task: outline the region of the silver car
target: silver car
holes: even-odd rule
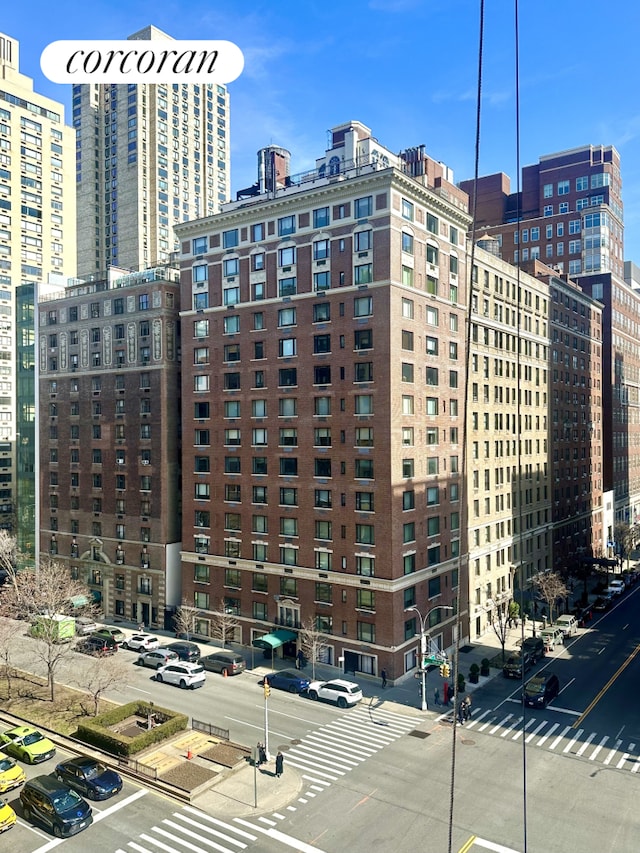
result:
[[[173,651],[164,647],[160,647],[155,649],[149,650],[141,653],[136,661],[138,665],[144,666],[156,669],[156,670],[174,661],[178,660],[178,655]]]

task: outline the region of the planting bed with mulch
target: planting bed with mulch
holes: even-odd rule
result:
[[[245,747],[232,743],[222,742],[214,745],[205,751],[198,753],[200,757],[225,767],[232,768],[240,761],[249,757],[251,751]]]
[[[200,786],[212,781],[218,774],[214,771],[195,763],[192,761],[183,761],[159,777],[163,781],[172,786],[185,791],[189,792],[194,790]]]

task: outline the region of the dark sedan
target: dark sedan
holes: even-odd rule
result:
[[[122,780],[118,773],[108,768],[99,761],[89,757],[80,756],[60,763],[55,767],[55,775],[59,781],[74,789],[78,792],[93,800],[104,800],[120,792],[122,788]]]
[[[293,693],[300,693],[306,691],[310,683],[310,679],[293,670],[282,670],[265,676],[264,681],[274,688],[284,690]]]

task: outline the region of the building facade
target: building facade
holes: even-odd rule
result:
[[[131,85],[81,84],[73,88],[73,124],[76,131],[76,176],[78,219],[78,269],[81,275],[94,274],[112,265],[128,269],[142,269],[167,262],[175,248],[173,230],[174,223],[210,215],[228,200],[230,187],[229,100],[227,87],[213,84]],[[128,37],[143,40],[172,38],[152,25]]]
[[[18,372],[24,366],[28,377],[30,356],[24,365],[16,358],[33,344],[33,329],[17,318],[16,292],[22,284],[34,288],[50,278],[75,273],[75,187],[73,183],[73,130],[64,124],[63,105],[33,91],[33,81],[19,71],[19,42],[0,32],[0,525],[16,534],[22,547],[34,556],[35,516],[33,509],[33,468],[26,472],[31,479],[24,492],[17,482],[20,475],[19,456],[34,457],[36,450],[35,440],[36,425],[34,395],[23,391],[33,390],[33,380],[18,387]]]
[[[552,511],[549,457],[549,286],[544,282],[518,270],[491,253],[476,246],[471,301],[471,315],[468,435],[468,483],[467,490],[469,529],[470,636],[481,637],[504,612],[513,598],[521,605],[535,575],[552,568]]]
[[[156,629],[171,625],[171,612],[180,602],[180,461],[179,362],[180,344],[178,272],[171,268],[157,268],[131,274],[113,268],[96,282],[71,282],[62,295],[38,300],[37,362],[39,378],[40,456],[40,550],[69,565],[72,573],[87,583],[106,618],[128,619]]]
[[[568,274],[572,278],[585,274],[609,272],[621,278],[624,274],[624,226],[620,156],[614,146],[596,146],[590,145],[540,157],[538,164],[523,167],[521,193],[511,193],[509,177],[502,173],[481,177],[478,182],[476,225],[478,232],[496,237],[500,242],[502,258],[512,264],[540,260],[560,273]],[[474,181],[462,181],[460,186],[472,197]]]
[[[309,626],[324,637],[323,659],[343,669],[400,678],[415,668],[421,616],[435,646],[452,647],[459,618],[466,625],[466,534],[461,472],[465,353],[467,198],[453,185],[448,170],[415,148],[396,156],[379,144],[363,124],[352,122],[332,130],[330,147],[312,172],[277,182],[265,192],[226,206],[219,215],[180,225],[183,350],[183,582],[186,598],[199,610],[198,633],[208,637],[218,613],[230,614],[237,622],[234,639],[247,645],[276,626],[294,629],[294,638],[284,652],[295,653],[295,630]]]

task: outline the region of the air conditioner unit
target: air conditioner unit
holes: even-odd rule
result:
[[[141,464],[145,465],[149,465],[150,464],[150,460],[148,460],[144,459],[146,460],[141,460]]]

